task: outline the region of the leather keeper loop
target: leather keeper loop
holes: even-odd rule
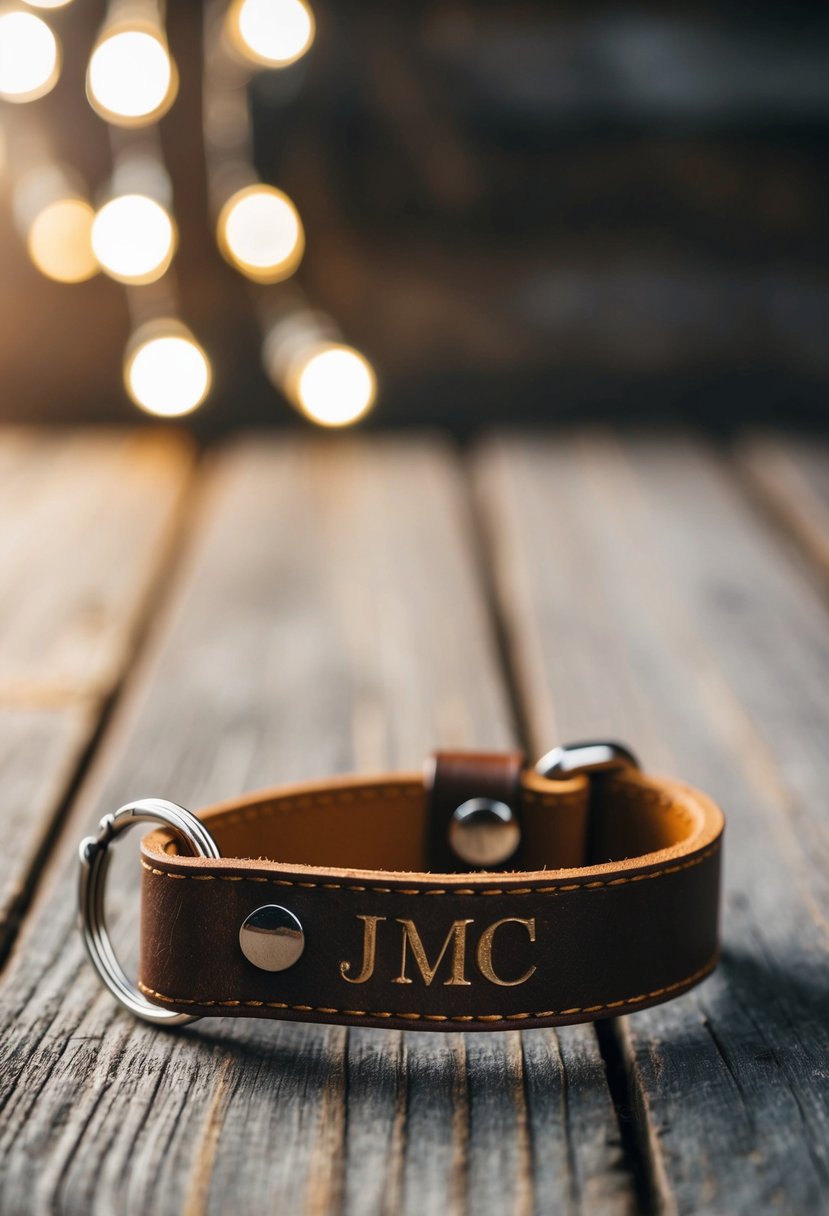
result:
[[[521,776],[526,760],[524,753],[519,751],[501,753],[462,751],[437,751],[425,765],[424,782],[428,805],[426,854],[430,868],[439,871],[462,871],[469,868],[449,844],[449,828],[453,815],[457,809],[471,800],[484,799],[502,804],[510,809],[521,829]],[[512,867],[520,865],[521,843],[505,863]]]

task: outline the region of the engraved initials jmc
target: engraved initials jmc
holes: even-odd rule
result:
[[[452,923],[434,960],[430,962],[415,921],[398,917],[396,924],[401,926],[400,971],[391,981],[396,984],[410,984],[417,981],[408,973],[410,957],[425,986],[431,985],[448,955],[448,964],[443,969],[447,976],[443,981],[444,986],[470,986],[472,981],[466,978],[467,942],[468,927],[475,924],[473,919],[456,920]],[[475,952],[475,960],[478,971],[488,982],[500,986],[517,986],[527,982],[537,970],[533,964],[517,978],[504,978],[494,970],[492,953],[496,934],[503,925],[514,924],[523,927],[531,943],[536,941],[536,918],[527,919],[507,917],[488,925],[480,934]],[[352,962],[345,960],[340,963],[341,976],[347,983],[364,984],[374,975],[378,948],[378,927],[387,917],[360,915],[356,919],[363,922],[362,964],[358,973],[352,974]]]

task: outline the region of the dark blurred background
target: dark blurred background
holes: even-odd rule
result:
[[[295,282],[375,367],[381,391],[366,425],[443,424],[463,433],[485,422],[534,422],[591,417],[685,419],[720,426],[751,419],[822,423],[827,414],[829,306],[827,136],[829,129],[829,14],[818,4],[577,5],[445,0],[402,4],[313,0],[317,38],[294,66],[253,74],[247,87],[257,173],[292,197],[304,222],[307,250]],[[181,313],[211,356],[214,390],[191,422],[206,432],[252,424],[305,425],[266,376],[261,360],[263,293],[230,267],[217,250],[207,185],[202,120],[204,36],[202,6],[175,0],[167,12],[167,33],[180,73],[179,97],[160,123],[164,157],[172,180],[180,242],[174,265]],[[122,361],[132,322],[124,287],[103,275],[73,286],[50,282],[32,266],[6,205],[0,225],[0,281],[2,418],[21,421],[135,422],[140,415],[123,390]],[[62,157],[78,168],[93,196],[112,170],[107,124],[86,103],[83,73],[106,6],[79,0],[48,17],[64,43],[64,67],[55,90],[29,107]],[[14,125],[23,107],[5,105],[0,123]]]

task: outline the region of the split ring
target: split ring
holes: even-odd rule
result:
[[[175,1026],[199,1020],[192,1016],[164,1009],[150,1003],[133,982],[126,975],[118,961],[107,930],[104,899],[106,877],[110,855],[109,846],[117,836],[139,823],[161,824],[175,832],[196,855],[216,859],[220,857],[219,849],[210,833],[196,816],[181,806],[165,800],[150,798],[130,803],[101,819],[97,835],[84,838],[80,843],[79,909],[81,930],[88,955],[101,980],[121,1004],[137,1017],[157,1025]]]

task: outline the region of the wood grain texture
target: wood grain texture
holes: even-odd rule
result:
[[[0,786],[0,830],[4,839],[4,864],[0,878],[0,951],[4,950],[63,798],[93,736],[105,704],[127,669],[148,594],[164,566],[192,462],[189,444],[172,436],[97,434],[43,436],[33,431],[0,432]]]
[[[0,988],[0,1210],[16,1213],[187,1213],[338,1212],[595,1212],[630,1212],[633,1194],[595,1036],[588,1027],[497,1036],[440,1036],[236,1020],[206,1022],[167,1034],[141,1025],[119,1011],[86,966],[74,922],[75,848],[98,815],[135,795],[159,793],[190,806],[276,781],[341,770],[417,766],[433,744],[496,747],[513,743],[515,729],[472,550],[464,482],[454,458],[438,445],[406,439],[398,442],[250,443],[219,456],[202,486],[188,554],[86,787],[61,838]],[[137,895],[135,851],[123,846],[116,855],[110,885],[110,919],[126,960]]]
[[[824,1212],[829,1188],[828,982],[829,828],[826,793],[829,782],[829,621],[824,600],[793,548],[740,492],[735,469],[695,442],[630,439],[623,442],[599,435],[548,441],[503,441],[484,450],[476,465],[479,500],[486,515],[507,634],[525,710],[537,747],[577,737],[620,736],[637,748],[649,768],[678,774],[712,793],[726,809],[725,952],[719,971],[694,994],[613,1023],[636,1105],[638,1143],[647,1163],[654,1206],[662,1212],[721,1214]]]
[[[825,438],[784,436],[756,432],[742,435],[735,445],[735,457],[738,469],[746,479],[758,502],[804,550],[817,566],[824,578],[829,570],[829,445]]]

